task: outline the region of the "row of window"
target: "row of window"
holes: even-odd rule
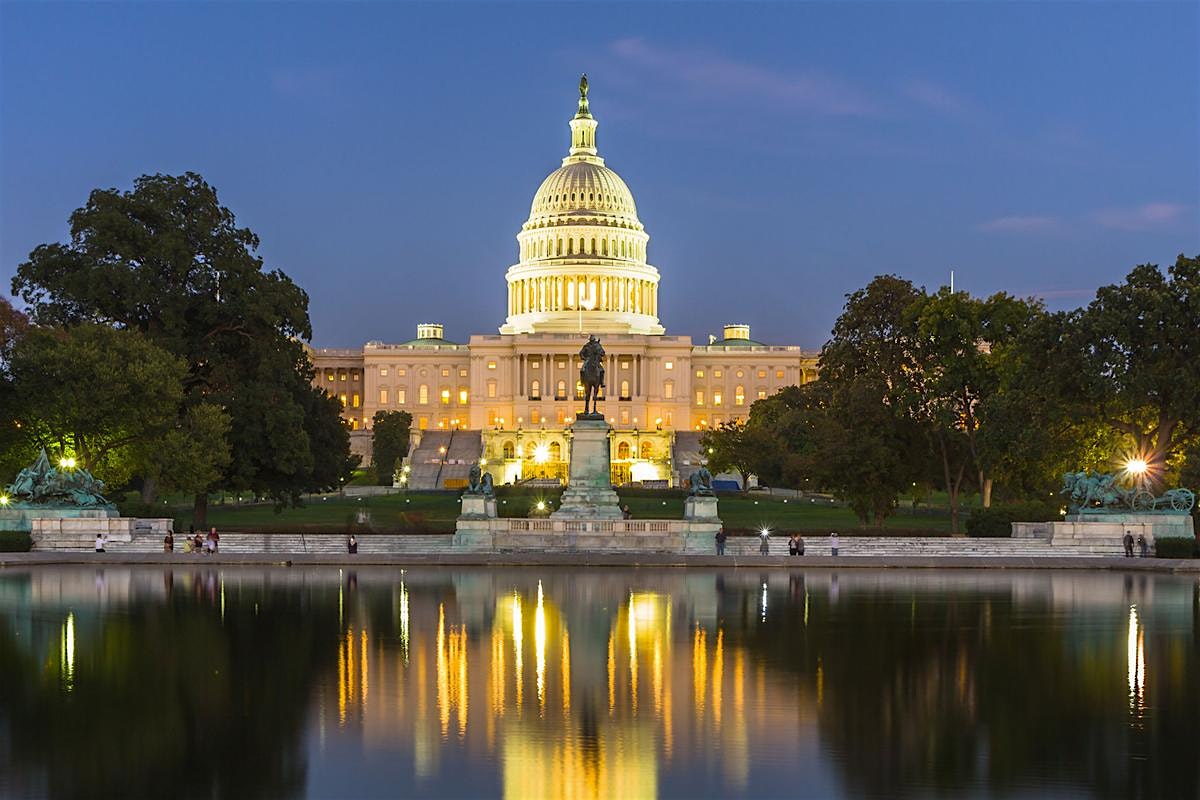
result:
[[[744,406],[746,401],[745,391],[743,386],[739,385],[735,389],[733,399],[733,406]],[[722,390],[714,390],[711,394],[711,404],[714,406],[722,406],[724,399]],[[697,389],[695,392],[695,406],[705,406],[705,389]],[[757,391],[757,399],[762,400],[768,396],[768,390],[764,387],[760,387]]]
[[[341,393],[339,397],[344,407],[350,406],[357,408],[361,405],[360,394]],[[564,379],[556,383],[553,399],[557,401],[567,400],[568,387]],[[740,407],[746,404],[745,386],[737,385],[733,394],[733,405]],[[541,382],[535,378],[530,385],[529,400],[538,401],[542,399]],[[631,399],[631,389],[629,381],[621,380],[617,400],[627,401]],[[418,387],[417,405],[429,405],[429,385],[422,384]],[[450,405],[453,399],[452,388],[442,387],[439,394],[440,405]],[[713,390],[709,396],[713,406],[721,406],[724,402],[723,390]],[[384,407],[390,403],[391,394],[389,388],[379,388],[379,404]],[[467,405],[469,401],[469,390],[465,387],[459,387],[457,394],[458,405]],[[404,405],[408,402],[406,388],[396,388],[395,393],[396,405]],[[663,387],[663,399],[674,399],[674,382],[666,381]],[[488,381],[486,385],[487,398],[494,399],[497,395],[497,381]],[[706,405],[706,390],[695,389],[695,406]],[[576,380],[574,388],[574,399],[583,399],[585,391],[582,382]],[[765,399],[769,392],[764,386],[757,389],[757,399]]]
[[[618,418],[620,427],[628,428],[631,424],[636,427],[639,423],[638,417],[631,417],[631,411],[627,408],[619,411],[612,421],[617,422]],[[496,409],[489,409],[487,419],[488,427],[504,427],[509,421],[499,417]],[[564,425],[575,416],[584,412],[581,408],[577,409],[572,417],[568,417],[567,409],[558,408],[556,412],[556,424]],[[531,408],[530,413],[529,425],[537,426],[547,422],[538,408]],[[665,424],[669,429],[673,424],[673,413],[667,410],[664,417],[655,420],[655,426],[660,428]],[[519,417],[516,421],[518,427],[523,426],[526,420]]]
[[[785,376],[785,372],[781,368],[774,371],[774,378],[778,380],[783,380]],[[767,378],[768,370],[760,368],[757,372],[757,378],[762,379]],[[697,369],[694,376],[699,379],[705,378],[706,374],[704,369]],[[723,373],[721,369],[714,369],[712,372],[712,377],[717,378],[723,377]],[[744,370],[738,369],[735,373],[735,378],[741,378],[745,377]],[[667,369],[672,368],[667,365]]]

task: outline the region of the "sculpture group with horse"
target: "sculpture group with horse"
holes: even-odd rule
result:
[[[1070,511],[1077,513],[1117,513],[1128,512],[1153,513],[1188,513],[1194,505],[1194,495],[1190,490],[1181,488],[1170,489],[1160,496],[1156,496],[1142,485],[1122,486],[1118,483],[1118,475],[1111,473],[1094,473],[1086,471],[1064,473],[1061,494],[1067,497]]]

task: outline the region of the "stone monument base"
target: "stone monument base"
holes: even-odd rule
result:
[[[497,517],[496,502],[495,497],[479,494],[465,494],[461,497],[462,505],[459,519],[480,520],[493,519]]]
[[[1065,520],[1041,523],[1013,522],[1012,527],[1012,538],[1036,538],[1048,541],[1053,545],[1120,542],[1127,530],[1136,538],[1143,535],[1149,545],[1159,538],[1194,538],[1193,520],[1190,514],[1117,513],[1113,514],[1081,514],[1069,515]]]
[[[718,504],[716,496],[689,496],[685,501],[684,520],[692,520],[719,521],[718,514]]]
[[[31,527],[32,551],[46,551],[61,550],[74,551],[94,549],[96,535],[103,532],[109,544],[128,544],[136,537],[151,537],[159,542],[173,527],[173,519],[167,518],[149,519],[126,517],[62,517],[58,518],[35,518]]]
[[[115,508],[95,507],[88,508],[80,507],[66,507],[58,508],[14,503],[0,508],[0,531],[31,532],[33,519],[102,519],[119,517],[119,513]]]
[[[622,517],[618,497],[611,485],[609,426],[606,420],[597,415],[581,415],[571,427],[571,436],[568,488],[563,493],[560,507],[550,515],[552,519],[618,520]]]

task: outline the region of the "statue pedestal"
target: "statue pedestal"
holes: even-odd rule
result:
[[[685,499],[684,520],[719,521],[718,512],[718,504],[716,496],[690,496]]]
[[[1194,538],[1193,520],[1190,514],[1161,514],[1132,512],[1127,513],[1093,514],[1074,514],[1067,516],[1065,520],[1040,523],[1012,522],[1012,538],[1038,538],[1057,544],[1119,543],[1127,530],[1135,539],[1141,534],[1150,545],[1160,538]]]
[[[612,488],[611,481],[609,426],[606,420],[580,417],[571,427],[570,462],[569,466],[568,487],[563,493],[560,508],[549,515],[554,519],[620,519],[622,515],[616,493]]]
[[[81,519],[102,520],[118,517],[119,513],[114,507],[58,507],[37,505],[22,503],[13,503],[0,508],[0,531],[8,531],[31,532],[34,519]]]
[[[461,499],[462,506],[459,519],[471,519],[476,520],[497,518],[496,502],[494,497],[481,494],[464,494]]]

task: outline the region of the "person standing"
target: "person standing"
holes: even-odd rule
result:
[[[798,554],[797,549],[797,535],[794,533],[789,536],[788,547],[789,555],[794,556]]]
[[[760,531],[759,537],[760,541],[759,550],[760,555],[769,555],[769,533],[768,529],[764,528]]]
[[[1134,538],[1130,530],[1126,530],[1122,540],[1124,548],[1124,553],[1126,557],[1133,557]]]
[[[173,552],[174,541],[172,532],[168,531],[164,538],[163,547],[163,552]]]
[[[622,508],[622,519],[627,520],[631,519],[632,513],[627,503]]]
[[[358,548],[358,543],[355,535],[351,534],[348,540],[348,554],[357,554]]]
[[[106,551],[105,547],[107,538],[105,534],[101,532],[97,532],[95,540],[95,553],[105,553]]]
[[[1137,538],[1137,543],[1140,556],[1142,558],[1148,557],[1148,544],[1144,534],[1139,534]]]
[[[217,554],[219,547],[219,535],[215,526],[212,526],[208,537],[210,544],[212,554]]]
[[[725,554],[725,547],[727,536],[724,530],[723,526],[721,526],[715,536],[716,546],[716,553],[720,556]]]
[[[796,555],[803,556],[805,552],[805,546],[803,538],[800,534],[796,534],[796,540],[797,550]]]
[[[839,538],[837,532],[831,532],[830,538],[831,548],[831,556],[838,557],[839,549]]]

